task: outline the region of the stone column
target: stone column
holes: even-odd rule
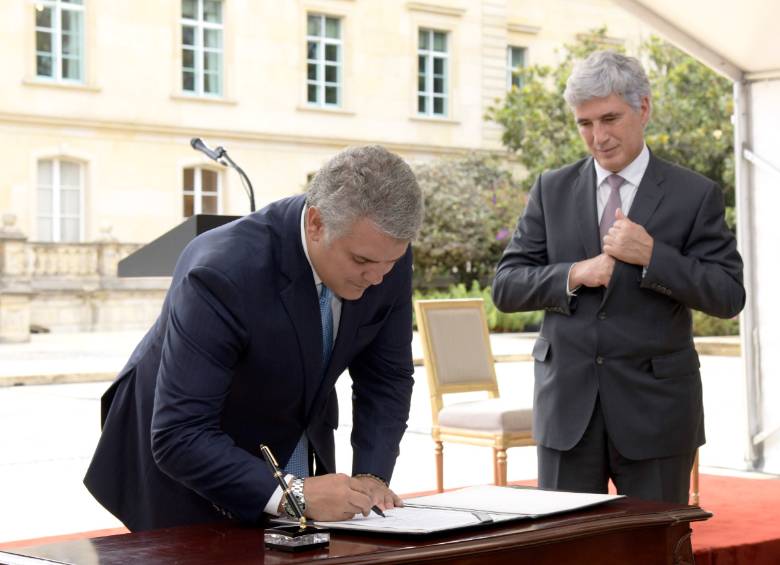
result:
[[[25,342],[30,340],[30,323],[31,295],[30,272],[27,249],[27,238],[16,226],[16,216],[12,214],[3,214],[0,229],[0,343],[7,342]]]

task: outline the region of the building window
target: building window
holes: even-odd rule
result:
[[[81,241],[83,176],[83,166],[76,162],[57,159],[38,160],[37,213],[37,236],[39,241],[62,242],[76,242]]]
[[[221,0],[182,0],[182,17],[181,22],[182,44],[182,91],[200,95],[222,96],[223,88],[223,21]]]
[[[217,171],[199,167],[184,168],[183,175],[183,217],[189,217],[195,214],[218,214],[221,207],[220,197],[221,193],[220,186],[220,177]]]
[[[526,65],[526,48],[524,47],[509,46],[507,49],[507,90],[511,90],[513,86],[519,89],[522,85],[522,80],[515,72]]]
[[[341,23],[340,19],[317,14],[310,14],[307,18],[307,101],[311,104],[321,106],[337,106],[341,104],[342,49],[341,30]]]
[[[447,116],[448,51],[448,34],[445,32],[426,29],[419,29],[418,61],[418,113],[422,115],[435,116]]]
[[[64,82],[83,82],[84,72],[84,11],[83,0],[37,0],[35,4],[36,66],[36,76]]]

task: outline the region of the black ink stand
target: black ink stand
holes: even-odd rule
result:
[[[266,529],[264,535],[264,540],[266,548],[291,552],[295,552],[327,547],[330,540],[330,534],[328,530],[303,523],[299,524],[280,526]]]
[[[295,515],[300,523],[275,527],[266,529],[264,533],[264,543],[267,548],[291,552],[310,550],[329,546],[330,534],[328,530],[307,524],[307,520],[301,508],[296,501],[284,479],[274,456],[266,445],[260,444],[260,452],[265,459]]]

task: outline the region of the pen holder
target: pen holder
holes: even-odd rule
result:
[[[330,532],[326,529],[308,525],[303,527],[296,525],[286,525],[266,529],[264,535],[264,540],[266,548],[292,552],[308,550],[325,547],[329,546],[330,536]]]

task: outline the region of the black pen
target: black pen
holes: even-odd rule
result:
[[[306,519],[294,496],[289,492],[289,487],[286,483],[276,460],[269,448],[265,445],[261,443],[260,448],[261,452],[277,480],[281,488],[286,499],[295,512],[299,519],[301,528],[306,528]]]
[[[383,511],[376,505],[375,505],[373,506],[372,506],[371,510],[382,517],[386,517]]]

